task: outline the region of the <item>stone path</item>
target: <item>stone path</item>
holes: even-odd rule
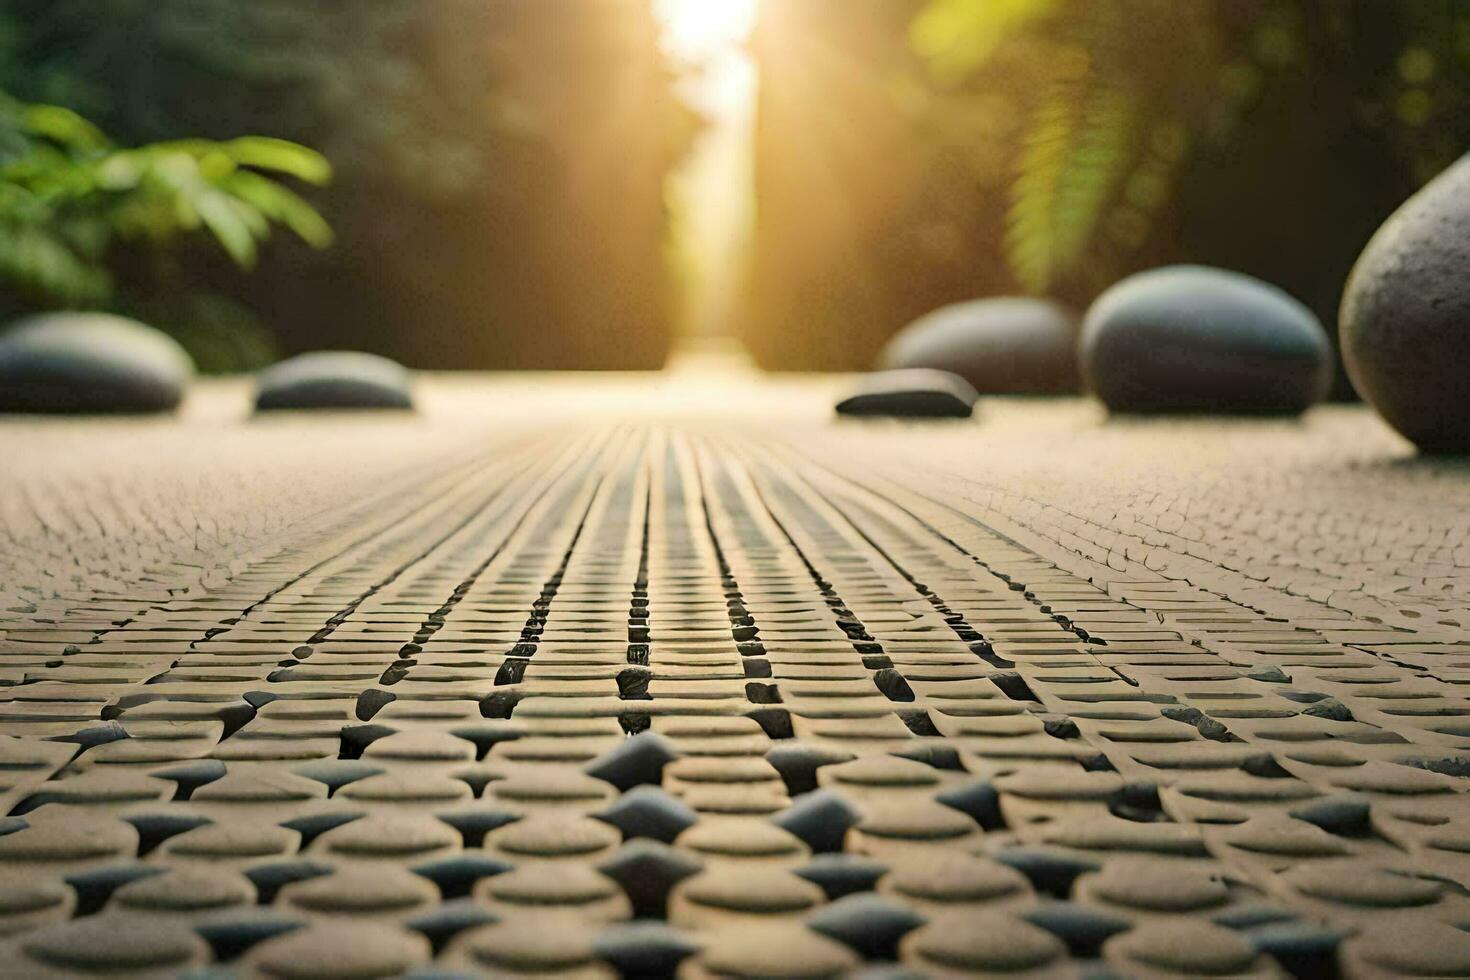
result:
[[[0,478],[0,791],[0,971],[13,975],[420,976],[918,977],[1470,976],[1470,740],[1468,467],[1418,461],[1362,409],[1321,409],[1304,423],[1104,423],[1085,402],[985,401],[974,424],[833,424],[829,381],[685,383],[627,379],[429,382],[419,419],[243,421],[241,391],[207,390],[179,423],[0,423],[0,442],[23,462]]]

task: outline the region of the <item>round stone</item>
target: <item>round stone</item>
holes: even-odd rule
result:
[[[413,408],[409,372],[394,361],[372,354],[343,351],[327,351],[302,354],[275,364],[260,373],[255,406],[257,411],[288,409],[409,409]]]
[[[1063,394],[1077,391],[1076,345],[1077,327],[1075,316],[1058,304],[1044,300],[1016,297],[1001,297],[964,302],[943,307],[912,322],[890,340],[880,357],[881,368],[927,368],[951,372],[962,377],[981,394]]]
[[[514,920],[486,925],[471,932],[455,942],[456,949],[463,949],[477,964],[522,974],[549,973],[574,970],[592,963],[594,955],[591,944],[591,930],[568,929],[568,922],[552,917],[523,916]]]
[[[512,855],[543,858],[585,856],[611,850],[621,842],[621,836],[615,828],[594,819],[569,815],[551,815],[534,819],[518,821],[494,831],[487,838],[486,845]]]
[[[33,413],[138,413],[168,411],[178,406],[195,367],[183,348],[163,332],[128,318],[99,313],[51,313],[25,318],[0,337],[0,412]]]
[[[200,866],[172,870],[162,874],[152,875],[132,881],[118,889],[113,898],[117,904],[130,909],[168,913],[186,913],[253,905],[256,901],[256,889],[244,875],[226,870]]]
[[[856,389],[836,404],[838,415],[878,417],[938,418],[970,418],[978,395],[974,388],[961,377],[947,372],[923,369],[909,369],[878,372],[862,379]]]
[[[744,866],[728,866],[703,872],[679,885],[677,891],[690,902],[708,907],[746,913],[771,914],[798,912],[822,903],[826,894],[816,885],[782,869],[748,865]]]
[[[327,914],[371,914],[404,913],[432,905],[439,900],[439,893],[434,884],[420,876],[390,865],[364,866],[343,866],[332,874],[315,877],[288,885],[281,891],[282,900],[297,908]]]
[[[1117,859],[1108,862],[1100,872],[1084,877],[1079,883],[1080,894],[1084,897],[1126,907],[1163,912],[1190,912],[1223,905],[1229,898],[1229,891],[1224,883],[1202,871],[1164,861]]]
[[[712,933],[707,947],[698,959],[708,976],[746,979],[750,980],[774,978],[796,980],[845,977],[861,965],[860,957],[845,945],[798,925],[773,924],[764,928],[727,929]]]
[[[907,958],[911,956],[943,968],[981,973],[1001,973],[1035,969],[1056,961],[1066,953],[1066,947],[1056,936],[1023,920],[1002,913],[965,911],[953,913],[936,919],[909,934],[901,944]]]
[[[979,902],[1010,896],[1029,891],[1028,881],[1022,873],[998,862],[980,857],[946,851],[930,855],[917,853],[904,856],[882,880],[881,886],[909,897],[943,903]]]
[[[21,946],[28,957],[64,971],[76,973],[152,973],[172,975],[189,967],[202,965],[208,961],[209,950],[205,942],[183,923],[162,919],[151,919],[144,925],[139,916],[89,916],[36,931],[24,937]]]
[[[333,917],[263,942],[250,952],[248,959],[255,972],[267,977],[302,978],[330,977],[351,980],[401,975],[431,957],[431,945],[424,936],[403,930],[381,921],[358,922],[342,917]]]
[[[1446,977],[1470,975],[1470,932],[1425,916],[1401,916],[1385,920],[1380,924],[1371,924],[1363,934],[1346,942],[1344,959],[1361,959],[1379,969],[1365,975],[1374,975],[1380,971],[1397,976]]]
[[[1239,976],[1251,971],[1258,954],[1249,941],[1231,930],[1197,921],[1182,918],[1140,925],[1109,940],[1103,948],[1107,961],[1124,964],[1139,964],[1187,976]]]
[[[1470,414],[1464,367],[1470,360],[1470,284],[1463,273],[1470,262],[1470,156],[1466,156],[1436,178],[1392,215],[1367,245],[1347,282],[1340,317],[1341,342],[1347,370],[1358,391],[1403,435],[1426,451],[1470,452]]]
[[[1198,266],[1170,266],[1135,275],[1112,287],[1096,300],[1084,321],[1079,359],[1092,391],[1114,412],[1211,412],[1297,414],[1325,396],[1333,376],[1331,346],[1322,325],[1307,307],[1277,287],[1241,274]]]
[[[1282,878],[1301,893],[1320,899],[1354,906],[1374,908],[1400,908],[1423,906],[1437,901],[1445,889],[1441,883],[1368,866],[1354,860],[1334,860],[1304,864],[1289,871]]]

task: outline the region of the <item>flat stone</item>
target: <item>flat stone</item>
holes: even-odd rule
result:
[[[963,378],[981,394],[1067,394],[1078,390],[1076,347],[1078,328],[1075,316],[1056,302],[1022,297],[998,297],[947,305],[912,322],[889,340],[878,361],[881,368],[926,368],[951,372]]]
[[[1375,908],[1401,908],[1422,906],[1436,902],[1445,890],[1441,883],[1368,866],[1352,860],[1314,862],[1297,867],[1283,875],[1283,880],[1301,893],[1320,899],[1348,905]]]
[[[297,355],[264,369],[259,375],[255,407],[257,411],[297,409],[409,409],[413,407],[409,372],[396,362],[373,354],[343,351],[323,351]]]
[[[1036,969],[1052,963],[1065,955],[1066,946],[1051,933],[1014,916],[988,911],[964,911],[946,915],[909,934],[901,944],[907,960],[911,956],[941,968],[957,970],[995,973]]]
[[[879,372],[862,378],[856,390],[837,403],[836,410],[839,415],[920,418],[970,418],[978,395],[973,387],[961,377],[947,372],[922,369],[909,369]]]
[[[719,931],[698,958],[707,976],[737,978],[741,980],[811,980],[845,977],[862,963],[857,955],[845,945],[798,925],[774,924],[762,928]]]
[[[1216,907],[1228,901],[1229,891],[1224,883],[1202,871],[1178,866],[1174,862],[1118,859],[1107,862],[1102,871],[1078,881],[1079,894],[1119,906],[1162,912],[1190,912]]]
[[[292,980],[326,977],[356,980],[398,975],[431,958],[431,945],[424,936],[380,921],[355,921],[349,918],[333,917],[269,940],[251,950],[246,961],[262,975]]]
[[[49,313],[21,319],[0,337],[0,413],[142,413],[170,411],[177,407],[195,370],[188,353],[168,335],[135,320],[104,313]]]
[[[1239,976],[1252,972],[1259,955],[1253,945],[1238,933],[1206,923],[1183,918],[1143,924],[1108,941],[1104,947],[1104,956],[1109,962],[1124,967],[1141,965],[1189,976]]]
[[[1096,300],[1085,318],[1080,347],[1081,364],[1090,387],[1113,412],[1209,412],[1297,414],[1325,396],[1332,377],[1332,350],[1322,325],[1306,306],[1274,286],[1241,274],[1198,266],[1172,266],[1137,274],[1112,287]]]
[[[1470,932],[1426,916],[1402,916],[1370,924],[1363,934],[1347,941],[1344,947],[1344,958],[1351,960],[1361,960],[1376,968],[1369,976],[1385,970],[1394,975],[1428,977],[1470,976]]]
[[[1470,259],[1470,159],[1467,155],[1418,192],[1386,221],[1361,254],[1346,286],[1339,320],[1344,360],[1355,387],[1399,432],[1427,452],[1470,452],[1470,409],[1463,365],[1470,362],[1470,284],[1463,273]]]
[[[24,937],[20,944],[27,956],[54,968],[79,974],[108,972],[170,974],[206,963],[209,957],[208,945],[181,921],[154,919],[143,929],[137,917],[100,915],[85,917],[39,930]]]
[[[819,887],[782,869],[748,865],[744,866],[727,866],[706,871],[680,884],[676,893],[694,904],[725,910],[765,914],[802,911],[824,902],[826,897]]]

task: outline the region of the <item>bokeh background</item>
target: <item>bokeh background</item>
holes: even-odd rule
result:
[[[114,285],[102,303],[174,332],[207,371],[247,370],[285,353],[328,347],[374,351],[422,368],[659,368],[683,337],[737,335],[765,369],[866,369],[884,341],[911,319],[946,302],[1003,294],[1052,295],[1078,307],[1128,272],[1183,260],[1231,267],[1283,285],[1333,325],[1345,273],[1373,231],[1401,201],[1470,146],[1470,0],[315,0],[0,0],[0,90],[19,100],[71,108],[127,147],[187,137],[277,136],[320,150],[336,171],[329,186],[300,190],[335,229],[327,249],[277,233],[247,275],[203,235],[150,248],[127,242],[103,255]],[[11,268],[0,302],[4,316],[75,302]]]

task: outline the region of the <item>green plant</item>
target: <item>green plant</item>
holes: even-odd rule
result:
[[[312,206],[276,178],[284,175],[317,186],[330,181],[331,167],[321,154],[288,141],[252,136],[222,141],[185,139],[121,149],[81,115],[60,106],[23,103],[0,93],[0,279],[52,306],[104,306],[114,298],[114,283],[109,261],[116,242],[144,242],[165,248],[186,235],[206,231],[240,269],[254,266],[259,248],[276,224],[285,227],[314,247],[323,248],[333,240],[330,226]]]
[[[966,98],[1003,103],[1017,121],[1010,132],[969,132],[970,140],[1004,141],[1005,251],[1012,275],[1023,288],[1040,294],[1079,284],[1082,292],[1110,281],[1139,249],[1158,237],[1184,168],[1206,151],[1226,160],[1250,127],[1280,125],[1283,114],[1263,111],[1274,100],[1314,103],[1319,115],[1294,120],[1303,127],[1337,125],[1342,117],[1392,150],[1404,171],[1422,183],[1464,150],[1470,101],[1470,4],[1414,0],[929,0],[910,26],[910,45],[920,55],[943,113]],[[1310,180],[1310,168],[1335,166],[1335,160],[1297,156],[1259,181]]]

